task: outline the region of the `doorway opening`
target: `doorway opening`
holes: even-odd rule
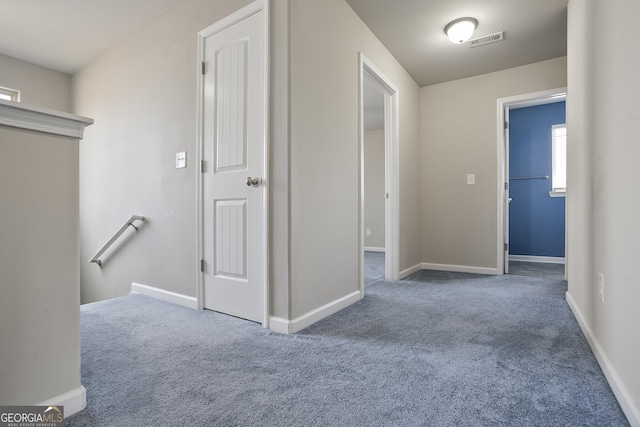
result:
[[[564,122],[564,102],[566,98],[566,88],[552,90],[498,99],[499,170],[498,174],[499,196],[498,251],[498,271],[505,274],[517,274],[562,279],[566,279],[567,250],[566,245],[566,198],[551,188],[551,183],[557,175],[552,174],[552,145],[551,136],[553,126]]]
[[[364,197],[363,204],[365,233],[364,238],[364,283],[365,287],[377,281],[385,278],[386,245],[385,240],[386,236],[385,231],[386,226],[385,209],[386,201],[385,178],[385,138],[384,115],[384,94],[365,77],[363,84],[364,159],[363,165],[364,169]]]
[[[359,276],[361,297],[364,297],[364,286],[380,279],[398,280],[398,212],[399,208],[398,147],[398,89],[360,52],[360,99],[359,184]],[[365,264],[365,252],[369,262]],[[372,269],[367,268],[367,264],[372,265]],[[371,272],[377,276],[371,278]]]

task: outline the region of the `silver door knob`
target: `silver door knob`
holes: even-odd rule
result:
[[[260,184],[260,178],[254,177],[247,177],[246,181],[246,185],[250,187],[258,187]]]

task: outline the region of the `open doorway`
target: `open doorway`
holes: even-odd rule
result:
[[[398,89],[360,52],[360,85],[359,190],[359,229],[360,291],[363,298],[365,281],[369,284],[381,279],[398,280],[399,259],[398,252],[399,169],[398,164]]]
[[[498,100],[500,135],[499,142],[500,166],[500,186],[503,196],[499,201],[500,222],[499,229],[502,233],[498,250],[499,269],[506,274],[514,274],[561,279],[565,278],[566,252],[566,178],[562,181],[561,176],[566,176],[566,167],[558,169],[561,160],[566,166],[566,131],[564,102],[566,98],[566,88],[523,95]],[[563,146],[553,136],[559,134],[562,126]],[[563,152],[558,151],[558,147],[565,147]]]
[[[384,117],[384,94],[365,77],[363,85],[364,159],[364,192],[363,208],[365,233],[364,240],[364,283],[365,287],[385,278],[385,257],[386,253],[385,232],[386,221],[385,214],[386,197],[385,184],[385,140]]]

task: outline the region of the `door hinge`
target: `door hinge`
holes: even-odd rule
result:
[[[508,251],[508,243],[504,243],[504,250],[505,252]]]
[[[204,259],[201,259],[200,262],[200,271],[203,272],[205,271],[205,263]]]
[[[206,72],[206,65],[204,61],[202,62],[201,63],[201,74],[203,74],[203,76]]]
[[[505,130],[509,128],[509,124],[506,120],[504,123],[504,128]]]
[[[206,171],[206,162],[205,160],[201,160],[201,173],[205,173]]]
[[[508,190],[509,188],[509,183],[507,182],[505,182],[505,188],[503,189]]]

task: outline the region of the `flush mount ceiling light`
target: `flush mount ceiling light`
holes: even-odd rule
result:
[[[446,25],[444,31],[452,42],[456,44],[460,44],[466,42],[473,34],[478,24],[478,20],[468,17],[460,18],[453,21]]]

